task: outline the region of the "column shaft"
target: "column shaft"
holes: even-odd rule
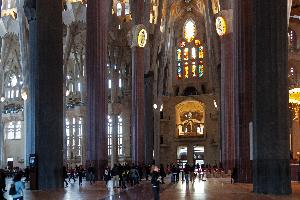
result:
[[[27,107],[31,113],[26,112],[26,123],[28,139],[32,141],[30,149],[33,153],[34,150],[38,157],[38,188],[43,190],[63,187],[62,167],[63,163],[63,73],[63,66],[62,23],[62,16],[61,12],[62,8],[61,2],[49,0],[37,1],[35,5],[31,5],[30,10],[36,10],[36,21],[35,18],[35,11],[33,11],[34,15],[31,19],[27,17],[30,22],[30,52],[29,87],[30,89]],[[35,149],[31,147],[35,146]]]
[[[153,102],[153,74],[151,73],[152,74],[148,74],[145,78],[145,126],[145,153],[146,151],[145,158],[145,163],[147,164],[151,164],[153,160],[154,139],[154,121]]]
[[[250,154],[250,149],[249,122],[252,121],[252,89],[251,76],[252,72],[251,67],[251,61],[252,57],[251,48],[251,32],[252,28],[251,23],[252,13],[251,0],[244,0],[242,1],[236,0],[234,4],[233,11],[234,19],[233,17],[234,41],[234,65],[233,78],[234,86],[233,84],[234,92],[234,119],[235,143],[236,158],[235,167],[237,167],[237,181],[245,183],[252,181]]]
[[[233,44],[232,46],[233,40],[233,33],[228,33],[221,38],[221,118],[222,150],[222,162],[226,170],[232,170],[234,166],[235,153],[235,149],[234,124],[233,125],[234,119],[234,112],[233,89]]]
[[[107,111],[107,43],[108,23],[110,15],[110,0],[89,0],[87,8],[87,55],[86,53],[87,87],[88,104],[87,115],[87,138],[86,142],[87,154],[87,164],[93,165],[96,169],[96,177],[100,180],[104,173],[104,170],[107,164]]]
[[[290,174],[289,151],[288,107],[287,64],[287,1],[277,0],[253,0],[253,6],[254,10],[253,17],[253,81],[253,114],[254,118],[253,123],[253,184],[254,192],[260,193],[281,194],[291,194],[291,179]]]

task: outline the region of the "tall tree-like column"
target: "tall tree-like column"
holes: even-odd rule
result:
[[[87,82],[88,109],[87,112],[87,138],[86,142],[87,156],[87,168],[90,164],[96,168],[96,175],[99,180],[104,175],[104,170],[107,164],[107,134],[106,130],[107,124],[107,45],[108,23],[110,15],[110,0],[89,0],[87,7],[87,47],[86,60]]]
[[[143,164],[145,160],[145,156],[144,123],[144,113],[145,115],[144,108],[144,49],[139,47],[132,47],[132,159],[134,163],[139,164]],[[144,0],[136,0],[133,4],[133,25],[143,24],[144,4]]]
[[[237,169],[237,182],[252,182],[250,154],[250,143],[249,124],[252,120],[252,87],[251,76],[252,72],[251,67],[252,52],[251,43],[251,35],[252,25],[251,27],[252,9],[251,0],[235,0],[233,8],[233,14],[234,16],[233,21],[234,55],[233,82],[234,94],[234,117],[235,151],[236,156],[235,166]]]
[[[226,170],[232,170],[234,166],[235,154],[234,120],[234,116],[233,85],[233,41],[232,18],[232,8],[227,10],[222,10],[220,14],[226,21],[226,34],[221,37],[221,127],[222,149],[222,163]]]
[[[153,73],[148,73],[145,77],[145,125],[145,164],[149,164],[152,163],[153,159],[154,141],[154,120],[153,101],[153,77]]]
[[[62,5],[60,1],[46,0],[41,1],[27,0],[25,3],[25,11],[29,24],[29,44],[30,48],[29,87],[28,102],[27,107],[32,112],[26,116],[26,127],[33,127],[27,130],[29,136],[35,138],[35,152],[38,157],[38,189],[47,189],[63,187],[62,164],[63,166],[63,56],[62,33]]]
[[[277,0],[253,0],[253,26],[251,27],[253,31],[253,93],[253,143],[254,147],[253,156],[253,184],[254,192],[260,193],[281,194],[291,194],[291,184],[289,156],[289,143],[288,110],[287,61],[287,1]]]

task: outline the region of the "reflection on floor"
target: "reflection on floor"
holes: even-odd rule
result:
[[[259,195],[251,192],[252,188],[252,184],[230,184],[230,180],[227,178],[210,178],[206,181],[201,181],[198,179],[193,183],[189,182],[189,185],[181,181],[175,184],[170,184],[170,178],[167,179],[166,184],[162,185],[161,200],[183,200],[187,199],[196,200],[250,200],[254,199],[257,200],[300,200],[300,184],[296,183],[292,183],[293,190],[293,194],[288,196]],[[107,190],[103,182],[97,182],[94,186],[84,182],[83,186],[79,187],[77,182],[69,184],[67,188],[50,191],[36,191],[24,190],[24,200],[98,200],[102,199],[107,200],[149,200],[153,199],[150,182],[143,181],[140,185],[125,190],[115,189]],[[13,198],[6,196],[7,200]]]

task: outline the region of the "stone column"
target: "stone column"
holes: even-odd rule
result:
[[[26,123],[28,139],[35,142],[31,143],[38,157],[38,189],[44,189],[63,188],[63,182],[62,169],[63,163],[63,74],[63,70],[62,17],[62,6],[61,2],[52,0],[34,1],[27,0],[25,3],[25,12],[29,22],[30,46],[29,90],[27,107],[30,111],[26,117]],[[51,20],[51,26],[48,25]],[[33,127],[30,129],[27,127]]]
[[[151,164],[153,160],[154,138],[154,121],[153,102],[153,93],[152,95],[153,87],[153,75],[154,74],[150,73],[145,76],[145,130],[145,164]]]
[[[139,164],[144,163],[145,159],[145,152],[144,129],[144,81],[144,49],[139,47],[133,47],[132,50],[132,145],[132,159],[134,163]],[[144,6],[144,0],[136,0],[133,4],[133,24],[137,25],[143,23]]]
[[[221,135],[222,153],[221,157],[223,166],[226,170],[232,170],[234,166],[235,152],[235,147],[234,126],[233,121],[234,123],[234,117],[233,84],[233,41],[232,18],[232,9],[227,10],[222,10],[220,14],[226,21],[227,30],[225,35],[221,37],[221,114]]]
[[[189,144],[188,143],[187,150],[187,163],[192,164],[194,163],[194,149],[193,145]]]
[[[250,147],[249,124],[252,120],[252,92],[251,94],[252,89],[251,74],[252,74],[251,65],[252,52],[251,45],[251,32],[253,27],[251,26],[252,10],[251,0],[244,0],[242,1],[236,0],[234,4],[233,11],[234,18],[233,19],[234,60],[233,76],[234,100],[233,98],[234,106],[234,120],[235,148],[236,158],[235,167],[237,167],[237,181],[244,183],[251,182],[252,180],[250,156]]]
[[[279,194],[291,194],[291,182],[289,156],[288,104],[287,67],[287,17],[286,13],[287,9],[287,1],[277,0],[253,0],[253,26],[251,26],[253,37],[253,95],[253,176],[253,189],[256,193]]]
[[[96,176],[100,181],[104,173],[104,170],[107,165],[107,98],[107,45],[108,23],[111,13],[109,0],[89,0],[87,7],[87,46],[86,61],[87,83],[88,109],[87,107],[87,133],[86,137],[87,159],[87,165],[92,164],[96,169]]]

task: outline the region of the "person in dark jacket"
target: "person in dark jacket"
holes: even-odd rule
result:
[[[152,189],[154,197],[154,200],[159,200],[160,198],[159,193],[160,189],[159,186],[161,181],[161,177],[159,173],[159,170],[157,166],[154,166],[154,167],[151,177],[151,181]]]

